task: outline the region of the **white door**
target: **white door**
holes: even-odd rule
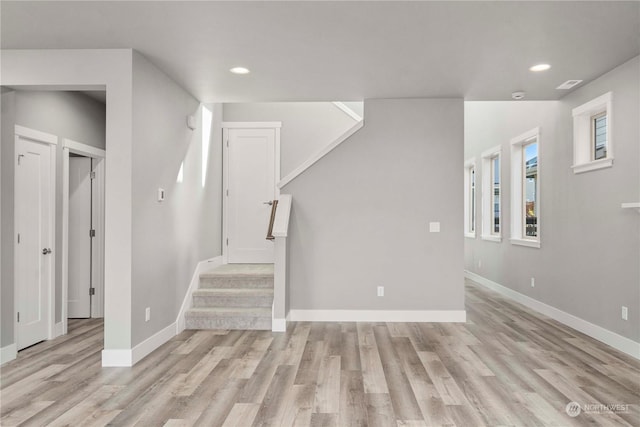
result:
[[[276,196],[275,186],[276,172],[276,129],[251,129],[236,128],[227,130],[227,187],[228,191],[226,208],[227,218],[227,257],[229,263],[273,263],[274,257],[273,243],[266,239],[271,211],[270,204]]]
[[[17,237],[15,279],[16,283],[17,343],[18,350],[22,349],[48,338],[50,317],[50,287],[53,275],[52,236],[53,232],[51,219],[53,214],[52,192],[55,187],[51,179],[51,153],[50,146],[17,136],[16,140],[17,158],[16,169],[15,220]]]
[[[86,157],[69,157],[69,201],[68,258],[69,262],[68,271],[68,318],[91,318],[91,299],[90,295],[91,281],[91,239],[90,235],[91,225],[91,159]]]

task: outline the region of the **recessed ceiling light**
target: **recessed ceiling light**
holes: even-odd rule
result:
[[[552,67],[548,64],[538,64],[531,67],[530,66],[530,71],[538,72],[541,71],[545,71],[551,68]]]
[[[230,69],[230,72],[236,74],[249,74],[250,72],[250,70],[244,67],[235,67]]]

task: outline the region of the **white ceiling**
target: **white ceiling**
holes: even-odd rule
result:
[[[306,1],[269,2],[221,1],[59,2],[1,1],[1,45],[3,49],[110,48],[135,48],[203,102],[309,101],[360,100],[367,98],[426,97],[463,97],[470,100],[508,100],[512,91],[525,90],[529,99],[557,99],[568,93],[554,88],[568,79],[592,80],[640,53],[640,2],[594,1],[509,2],[359,1],[350,2]],[[539,62],[549,62],[553,67],[547,72],[534,74],[527,69]],[[236,65],[248,66],[253,72],[245,76],[232,75],[227,70]]]

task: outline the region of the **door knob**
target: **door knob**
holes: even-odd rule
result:
[[[42,250],[42,254],[45,255],[49,254],[53,251],[49,248],[43,248]]]
[[[273,201],[266,201],[262,203],[268,205],[270,206],[273,205]]]

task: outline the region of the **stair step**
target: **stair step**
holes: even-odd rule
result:
[[[213,307],[209,308],[193,308],[185,312],[185,323],[186,329],[229,329],[252,330],[271,330],[271,308],[266,308]]]
[[[273,303],[273,290],[266,288],[232,288],[224,289],[215,288],[211,289],[199,289],[193,292],[193,306],[197,308],[208,307],[271,307]]]
[[[203,289],[253,288],[273,288],[274,281],[273,274],[242,274],[238,273],[234,274],[223,274],[211,272],[212,273],[204,273],[200,275],[200,288]]]

